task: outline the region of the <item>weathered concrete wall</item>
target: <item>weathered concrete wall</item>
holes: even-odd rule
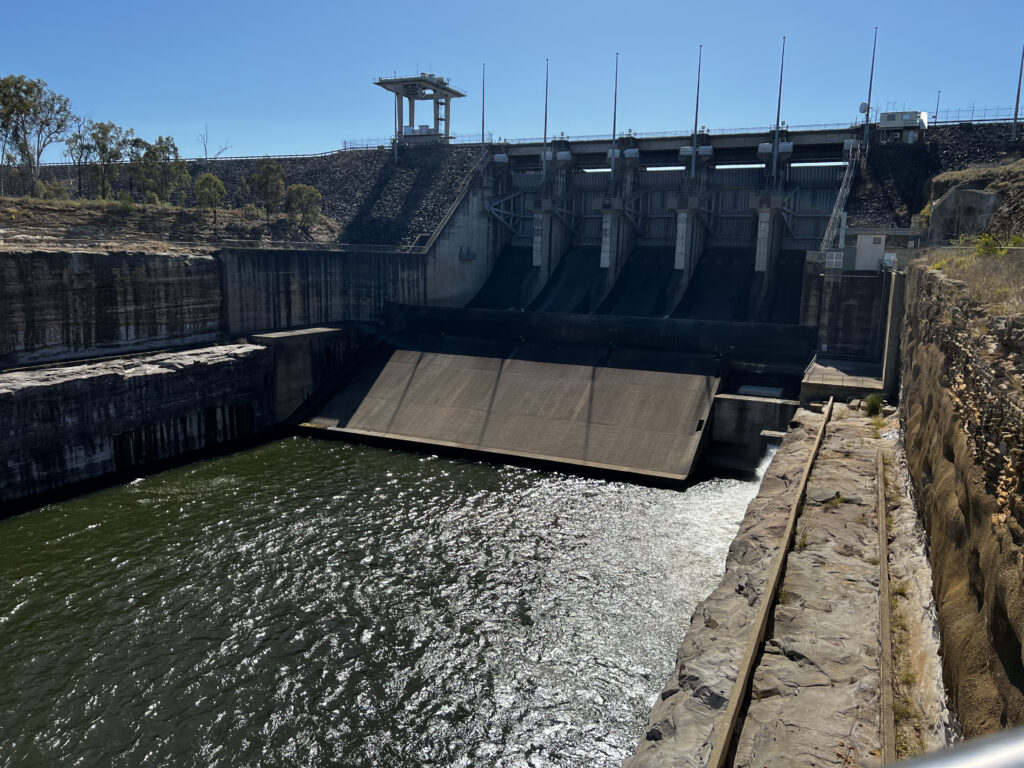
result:
[[[1003,198],[996,192],[974,189],[961,185],[950,189],[933,203],[928,230],[928,242],[943,242],[951,240],[962,234],[976,234],[985,230],[989,219],[998,208]]]
[[[744,467],[752,470],[765,453],[766,441],[760,436],[763,430],[785,432],[799,402],[794,400],[726,394],[718,394],[715,399],[711,417],[711,439],[707,460],[715,465]]]
[[[394,253],[238,249],[228,248],[217,254],[222,270],[224,301],[224,329],[232,336],[256,332],[335,323],[350,320],[377,320],[386,302],[421,304],[427,301],[426,256]]]
[[[333,375],[338,372],[369,337],[370,333],[360,327],[314,328],[250,336],[252,342],[269,348],[273,358],[273,386],[274,420],[278,422],[288,419]]]
[[[0,505],[108,474],[142,467],[229,441],[254,435],[273,424],[272,356],[266,348],[252,345],[233,345],[49,369],[0,374]]]
[[[0,365],[158,347],[169,344],[207,343],[219,335],[221,297],[218,266],[212,257],[201,255],[178,255],[126,252],[52,252],[40,251],[0,252]]]
[[[872,358],[880,354],[883,348],[884,327],[887,315],[888,283],[888,273],[876,275],[826,274],[823,281],[818,333],[818,354],[825,356],[833,355]]]
[[[969,303],[963,286],[917,263],[908,270],[902,360],[903,394],[900,407],[904,423],[908,463],[930,543],[936,601],[941,632],[945,682],[967,737],[993,731],[1003,726],[1024,724],[1024,587],[1021,576],[1024,560],[1024,499],[1022,495],[1024,420],[1020,380],[1024,369],[1024,317],[996,320],[987,318]]]
[[[488,278],[493,261],[488,256],[500,253],[499,234],[496,230],[497,222],[486,208],[491,189],[490,179],[478,178],[472,181],[469,189],[443,227],[430,252],[426,269],[426,301],[431,304],[459,307],[464,306],[474,298]]]

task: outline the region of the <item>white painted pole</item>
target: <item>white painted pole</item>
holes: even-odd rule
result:
[[[691,144],[691,178],[695,178],[696,171],[697,151],[697,138],[699,111],[700,82],[701,78],[702,52],[702,45],[699,46],[697,79],[694,123],[693,134]]]
[[[1024,47],[1022,47],[1021,64],[1018,79],[1018,84],[1012,132],[1012,140],[1017,141],[1017,130],[1020,101],[1022,76],[1024,78]]]
[[[548,102],[549,80],[549,58],[546,58],[545,77],[544,123],[542,162],[542,175],[546,177],[547,155],[547,138],[548,116]]]
[[[485,158],[485,98],[486,64],[482,63],[482,84],[481,95],[482,99],[481,104],[481,159]]]
[[[777,108],[777,112],[775,124],[775,138],[773,150],[772,169],[772,179],[777,181],[777,166],[780,138],[781,100],[782,96],[784,65],[786,37],[783,35],[782,46],[782,50]]]
[[[873,76],[875,61],[877,42],[877,33],[878,29],[876,25],[874,33],[874,39],[870,75],[869,79],[868,106],[865,116],[864,139],[864,154],[867,158],[868,150],[869,126],[870,122],[871,104],[873,84]]]
[[[615,170],[616,150],[616,132],[617,110],[617,95],[618,73],[618,67],[619,53],[616,51],[615,68],[613,107],[612,145],[611,170],[611,177],[614,181]]]

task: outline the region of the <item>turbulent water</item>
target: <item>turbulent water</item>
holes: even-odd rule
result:
[[[714,587],[755,482],[716,479],[679,492],[294,438],[149,477],[0,523],[0,765],[533,766],[616,766],[635,746],[696,602]]]

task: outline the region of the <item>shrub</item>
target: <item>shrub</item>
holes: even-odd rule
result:
[[[144,202],[148,205],[157,205],[161,202],[159,197],[156,192],[150,190],[145,192],[144,198]]]
[[[296,184],[288,187],[285,197],[285,209],[290,221],[294,224],[299,220],[303,229],[319,222],[321,214],[320,204],[322,199],[321,193],[315,188],[304,184]]]
[[[874,393],[865,398],[864,403],[865,412],[869,416],[876,416],[880,414],[883,402],[881,395]]]
[[[214,222],[217,222],[217,208],[222,202],[226,193],[223,182],[214,174],[208,172],[200,175],[195,183],[195,190],[201,208],[207,208],[212,210],[214,215]]]

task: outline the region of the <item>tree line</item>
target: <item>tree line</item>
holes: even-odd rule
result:
[[[124,202],[186,204],[192,191],[200,207],[212,210],[216,221],[216,209],[222,205],[226,194],[224,183],[208,170],[193,180],[173,138],[161,136],[151,143],[135,135],[133,130],[108,122],[96,122],[73,113],[69,98],[51,90],[43,80],[13,74],[0,78],[0,196],[14,193],[14,180],[6,170],[17,168],[33,196],[52,199],[70,197],[67,187],[60,181],[45,182],[40,175],[41,156],[49,146],[64,143],[64,153],[74,170],[78,198],[83,198],[83,180],[87,175],[93,183],[96,197],[106,199],[114,197],[114,184],[126,168],[129,188],[116,196]],[[286,187],[282,166],[268,157],[244,185],[262,201],[267,220],[282,207],[292,221],[306,228],[320,219],[321,193],[313,187],[299,183]],[[198,138],[208,161],[208,130]],[[214,154],[215,158],[228,148],[224,145]]]

